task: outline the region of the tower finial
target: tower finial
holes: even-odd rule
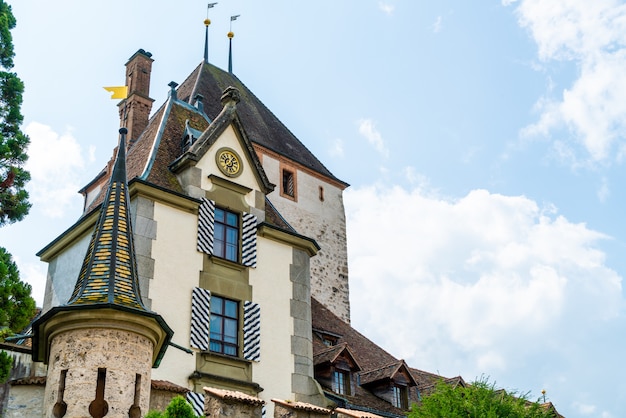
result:
[[[208,16],[209,14],[209,9],[214,7],[217,3],[218,2],[213,2],[215,3],[208,3],[207,8],[207,16],[205,20],[204,19],[205,29],[205,35],[204,56],[204,62],[206,63],[210,62],[208,60],[208,29],[211,22]]]
[[[228,69],[229,73],[232,73],[232,39],[234,36],[234,34],[232,30],[232,22],[236,20],[240,15],[232,15],[230,19],[230,30],[227,35],[229,39],[229,60]]]

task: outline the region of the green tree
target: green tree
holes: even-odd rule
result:
[[[528,395],[496,389],[495,384],[490,382],[484,377],[464,387],[460,386],[454,387],[442,381],[438,382],[434,391],[422,399],[421,405],[414,404],[408,418],[497,418],[501,417],[516,418],[554,418],[553,411],[543,407],[537,402],[531,402],[527,400]]]
[[[17,266],[13,261],[11,256],[4,248],[0,247],[0,328],[7,332],[14,333],[22,331],[29,323],[34,315],[36,307],[35,301],[31,295],[31,285],[23,282],[19,278],[19,272]]]
[[[144,418],[197,418],[197,416],[194,412],[190,404],[181,396],[175,396],[169,404],[166,409],[163,413],[156,411],[150,411]]]
[[[36,306],[34,299],[31,296],[31,286],[23,282],[19,279],[19,272],[17,266],[13,261],[11,256],[4,248],[0,247],[0,341],[3,341],[6,337],[22,330],[27,326],[35,314]],[[0,383],[3,383],[8,378],[12,364],[12,359],[6,352],[0,352]]]
[[[20,111],[24,86],[16,74],[10,71],[13,67],[14,52],[11,31],[17,23],[9,4],[0,0],[0,227],[21,220],[27,215],[31,205],[28,201],[28,194],[25,188],[26,182],[30,180],[30,175],[23,167],[27,159],[26,150],[30,140],[20,129],[23,117]],[[35,302],[31,295],[31,286],[20,281],[17,267],[5,249],[0,247],[0,342],[9,335],[20,331],[28,324],[35,312]],[[6,352],[0,352],[0,384],[8,378],[12,364],[12,359]]]
[[[24,186],[30,179],[30,175],[23,167],[27,159],[26,150],[30,139],[19,129],[23,119],[21,112],[22,96],[24,89],[24,83],[12,72],[14,53],[11,31],[16,25],[16,20],[9,5],[5,1],[0,0],[0,226],[8,224],[21,220],[27,215],[31,205],[28,201],[28,194]]]
[[[12,357],[5,352],[3,350],[0,354],[0,384],[4,383],[10,375],[12,364]]]

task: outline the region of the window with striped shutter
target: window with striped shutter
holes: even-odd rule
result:
[[[209,348],[210,305],[210,300],[211,294],[209,290],[196,287],[192,291],[191,322],[191,327],[190,346],[206,352]]]
[[[187,392],[187,400],[192,407],[196,415],[200,417],[204,416],[204,395],[199,393],[191,392]]]
[[[244,335],[243,356],[245,359],[258,362],[260,359],[260,304],[249,301],[244,301],[244,318],[243,331]]]
[[[206,289],[196,287],[192,291],[191,322],[191,332],[190,343],[191,347],[196,348],[202,351],[209,351],[210,347],[211,295],[210,291]],[[243,358],[252,361],[260,362],[260,304],[249,301],[244,301],[243,306],[243,325],[238,321],[237,327],[243,326]],[[216,300],[223,299],[216,296]],[[225,354],[229,353],[218,350]],[[224,341],[215,341],[219,343]]]
[[[237,249],[241,246],[241,264],[250,267],[256,268],[257,218],[252,214],[243,212],[241,224],[232,221],[234,213],[221,209],[216,209],[215,201],[203,198],[199,207],[197,249],[201,252],[238,262],[238,255],[226,249],[235,244]],[[219,217],[219,223],[216,219],[216,212]],[[237,233],[241,227],[241,234]],[[214,247],[220,244],[220,248]]]
[[[213,254],[214,223],[215,202],[205,198],[203,198],[199,207],[198,222],[198,238],[197,247],[198,251],[208,254]]]

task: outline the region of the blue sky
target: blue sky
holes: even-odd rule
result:
[[[542,389],[566,417],[626,417],[623,348],[626,336],[625,294],[621,280],[626,273],[625,171],[626,136],[626,3],[612,0],[497,0],[467,1],[351,0],[315,2],[224,0],[211,10],[210,62],[226,69],[230,15],[242,15],[234,23],[234,73],[306,144],[335,175],[352,185],[345,193],[353,326],[414,367],[471,380],[485,373],[504,388],[531,391],[536,398]],[[101,86],[124,84],[124,63],[140,47],[154,54],[151,96],[161,104],[172,80],[180,83],[202,59],[206,3],[137,0],[96,2],[23,0],[10,2],[19,23],[14,33],[16,71],[26,84],[23,108],[24,128],[31,137],[30,157],[32,212],[23,222],[0,229],[0,243],[14,255],[24,279],[33,284],[35,296],[42,301],[46,266],[33,255],[79,218],[83,205],[77,191],[97,174],[111,156],[119,121],[116,106]]]

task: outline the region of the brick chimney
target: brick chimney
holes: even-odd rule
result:
[[[149,97],[151,67],[154,60],[151,58],[152,54],[140,48],[135,54],[131,56],[126,64],[126,85],[128,88],[128,97],[119,104],[119,109],[121,122],[121,126],[127,128],[128,132],[128,144],[129,146],[139,137],[146,127],[148,123],[150,113],[154,100]]]

